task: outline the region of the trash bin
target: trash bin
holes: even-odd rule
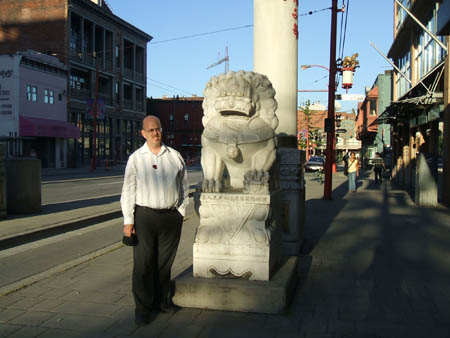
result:
[[[39,159],[31,158],[8,158],[6,161],[6,180],[7,210],[7,214],[20,214],[37,213],[41,212],[41,162]]]

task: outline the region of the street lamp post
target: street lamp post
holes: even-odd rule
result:
[[[322,68],[329,72],[329,68],[326,67],[321,65],[301,65],[301,69],[304,70],[314,67],[317,67]]]
[[[330,72],[331,67],[330,65],[330,68],[326,67],[327,66],[312,64],[314,65],[302,65],[299,67],[303,70],[305,70],[314,67],[322,68],[328,72]],[[333,154],[332,163],[332,173],[336,172],[335,153],[334,155],[335,147],[335,135],[333,138],[333,145],[332,150]],[[336,62],[334,62],[334,66],[335,74],[337,71]],[[323,92],[328,92],[329,94],[329,90],[317,90]],[[328,111],[330,110],[330,104],[328,104]],[[334,110],[334,98],[333,100],[333,112]],[[335,96],[334,91],[333,92],[333,96]],[[328,119],[330,117],[328,112]],[[334,87],[335,89],[335,83],[334,85],[333,89]],[[332,122],[327,122],[330,123]]]

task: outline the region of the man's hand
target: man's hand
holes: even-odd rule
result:
[[[125,236],[127,237],[131,237],[131,235],[135,233],[134,224],[125,224],[124,227],[123,231]]]

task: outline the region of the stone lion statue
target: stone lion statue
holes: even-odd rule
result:
[[[212,77],[206,85],[203,104],[204,116],[202,120],[204,131],[202,135],[202,148],[201,163],[203,168],[204,180],[202,188],[203,192],[220,192],[224,189],[223,180],[223,175],[225,167],[229,175],[229,188],[237,190],[243,189],[243,193],[255,193],[254,189],[249,188],[257,182],[267,186],[268,178],[268,172],[276,158],[276,145],[275,130],[278,125],[278,119],[275,114],[277,103],[274,97],[275,92],[270,81],[266,76],[254,72],[238,71]]]

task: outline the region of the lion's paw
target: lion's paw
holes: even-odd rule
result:
[[[202,192],[209,193],[218,193],[222,191],[223,188],[222,183],[213,179],[207,180],[206,178],[203,182],[202,188]]]

